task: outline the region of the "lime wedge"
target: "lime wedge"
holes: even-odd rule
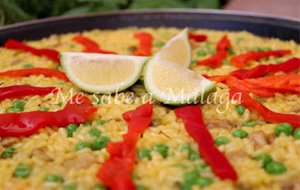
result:
[[[189,41],[188,34],[188,30],[187,28],[183,30],[178,34],[172,38],[162,47],[158,53],[161,60],[171,62],[187,67],[189,67],[191,62],[191,55],[192,55],[191,51],[191,47]]]
[[[147,57],[118,55],[108,54],[86,53],[78,53],[66,52],[61,54],[60,59],[62,64],[69,79],[77,86],[81,89],[88,92],[97,93],[101,93],[105,94],[118,92],[126,89],[134,84],[138,80]]]
[[[160,59],[159,54],[157,54],[151,59],[150,59],[145,67],[144,74],[144,82],[146,90],[156,99],[166,104],[177,105],[185,104],[198,103],[204,98],[211,92],[215,89],[215,83],[205,78],[199,74],[181,65],[171,62],[166,61]]]

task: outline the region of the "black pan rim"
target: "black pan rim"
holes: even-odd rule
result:
[[[15,29],[21,27],[26,27],[34,25],[38,25],[67,20],[70,20],[84,18],[88,18],[106,16],[123,15],[150,14],[160,14],[177,13],[182,14],[186,13],[189,14],[206,14],[234,16],[239,17],[257,18],[265,19],[271,21],[285,23],[291,25],[293,25],[300,30],[300,19],[290,17],[282,16],[275,16],[267,14],[258,13],[243,11],[221,10],[203,9],[199,9],[177,8],[168,9],[162,8],[164,9],[142,9],[124,10],[96,13],[78,15],[70,16],[58,16],[28,21],[2,26],[0,27],[0,31]]]

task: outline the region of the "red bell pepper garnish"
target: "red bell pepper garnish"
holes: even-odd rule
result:
[[[214,81],[218,83],[219,82],[225,82],[228,78],[229,77],[231,76],[227,75],[219,75],[209,76],[205,74],[203,75],[202,76],[210,80]]]
[[[133,169],[136,153],[135,147],[138,140],[141,135],[147,127],[151,124],[152,105],[148,103],[138,107],[135,111],[126,112],[123,116],[128,124],[128,132],[123,135],[123,141],[117,142],[110,142],[107,147],[107,150],[110,154],[110,158],[104,162],[98,171],[96,175],[104,184],[112,190],[135,190],[136,186],[131,178],[131,174]]]
[[[231,72],[230,75],[235,77],[239,79],[254,78],[256,78],[264,75],[270,73],[283,72],[287,73],[297,69],[300,68],[300,59],[298,58],[292,58],[282,63],[278,64],[258,65],[257,67],[250,69],[241,69]]]
[[[199,34],[189,33],[189,39],[190,39],[194,40],[198,42],[202,42],[207,40],[207,36],[203,34]]]
[[[135,52],[134,54],[138,56],[150,56],[152,53],[152,48],[153,38],[151,34],[146,32],[141,32],[139,33],[135,33],[134,36],[138,41],[139,39],[139,46]]]
[[[4,47],[10,49],[25,51],[25,52],[29,52],[34,55],[41,56],[45,56],[53,61],[57,63],[60,63],[59,56],[59,52],[55,50],[51,49],[41,49],[35,48],[31,46],[27,45],[24,43],[18,41],[16,40],[10,39],[5,42]]]
[[[186,130],[191,137],[195,140],[198,145],[198,149],[201,154],[203,158],[210,166],[215,174],[222,179],[229,179],[233,181],[237,181],[238,177],[236,172],[224,155],[220,152],[216,146],[212,137],[205,125],[202,116],[201,110],[199,106],[187,106],[175,109],[175,113],[177,117],[182,119]]]
[[[67,104],[64,109],[55,112],[37,111],[28,112],[20,113],[12,113],[0,114],[0,137],[5,137],[12,136],[16,137],[21,136],[26,136],[31,135],[35,133],[40,129],[46,126],[65,126],[69,124],[79,124],[84,122],[92,118],[93,114],[97,111],[97,108],[93,107],[92,103],[87,97],[78,95],[73,96],[71,100]]]
[[[271,122],[279,123],[284,122],[289,123],[295,128],[296,128],[300,127],[300,115],[292,114],[277,113],[270,110],[262,104],[248,95],[248,93],[242,90],[234,88],[230,88],[230,98],[233,99],[238,100],[238,102],[240,98],[241,104],[242,104],[249,109],[258,112],[266,121]]]
[[[233,66],[240,68],[247,66],[249,61],[256,61],[263,58],[268,58],[272,56],[280,57],[291,54],[291,51],[289,50],[275,50],[273,51],[268,51],[262,52],[256,51],[252,51],[242,54],[236,56],[231,58],[231,62]]]
[[[0,101],[1,101],[8,98],[18,98],[26,96],[40,95],[38,96],[45,95],[51,93],[55,93],[57,92],[56,87],[37,87],[26,85],[15,85],[11,86],[5,87],[0,88]]]
[[[0,77],[25,77],[33,75],[43,75],[47,77],[54,77],[63,80],[67,82],[69,82],[69,80],[65,74],[65,73],[62,72],[55,69],[39,68],[27,68],[29,69],[24,69],[12,70],[8,71],[0,72]]]
[[[228,53],[225,51],[220,51],[212,55],[206,59],[203,60],[196,63],[197,65],[201,65],[206,66],[213,68],[217,68],[217,67],[221,66],[224,59],[225,58],[227,57]]]
[[[227,37],[227,35],[224,35],[219,41],[217,44],[217,51],[227,51],[231,46],[231,44]]]
[[[74,41],[84,46],[83,52],[93,53],[110,54],[117,54],[116,52],[110,51],[102,50],[98,44],[94,41],[88,38],[81,35],[77,35],[72,38],[73,40]]]

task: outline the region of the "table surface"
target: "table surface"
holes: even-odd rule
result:
[[[229,10],[234,10],[247,11],[261,13],[273,15],[278,16],[283,16],[296,18],[300,19],[300,0],[230,0],[226,6],[225,5],[224,9]]]

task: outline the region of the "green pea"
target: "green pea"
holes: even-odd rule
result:
[[[92,125],[91,121],[87,121],[83,123],[84,126],[88,126]]]
[[[230,141],[227,137],[223,136],[220,136],[216,138],[215,141],[214,141],[217,146],[224,145],[224,144],[228,144]]]
[[[91,136],[98,137],[101,135],[101,131],[95,128],[91,128],[89,131],[89,135]]]
[[[190,145],[186,144],[181,144],[178,148],[179,151],[191,151],[191,149],[192,149]]]
[[[264,153],[262,154],[260,154],[255,157],[256,160],[261,160],[264,168],[270,163],[274,160],[268,155]]]
[[[235,138],[236,137],[243,139],[241,138],[244,138],[248,136],[248,133],[245,131],[241,129],[237,129],[233,131],[232,134]]]
[[[156,41],[158,42],[155,42],[154,46],[157,47],[161,47],[165,45],[165,43],[161,41]]]
[[[200,186],[200,187],[204,187],[209,185],[212,184],[213,180],[210,178],[205,177],[201,177],[196,180],[196,184]]]
[[[156,144],[155,146],[154,144],[153,150],[156,151],[161,154],[161,157],[162,155],[165,159],[168,155],[169,147],[167,145],[161,144]]]
[[[16,149],[14,147],[10,146],[11,147],[7,147],[1,155],[1,158],[7,159],[8,158],[12,158],[13,154],[14,154]]]
[[[275,128],[275,132],[276,136],[278,136],[282,133],[288,136],[291,135],[292,135],[293,131],[293,129],[291,125],[287,123],[280,123],[282,124],[278,124]]]
[[[48,111],[49,109],[49,108],[45,106],[41,106],[40,109],[42,111]]]
[[[101,119],[100,119],[96,121],[97,125],[103,125],[107,122],[105,120]]]
[[[15,169],[13,175],[14,177],[21,178],[26,178],[30,176],[32,169],[29,165],[21,164],[19,164]]]
[[[293,137],[296,139],[300,139],[300,128],[297,128],[294,132]]]
[[[286,169],[285,165],[279,162],[273,161],[266,165],[265,169],[267,173],[277,175],[277,174],[281,174],[285,172],[286,172],[287,169]]]
[[[50,174],[45,177],[45,182],[51,182],[60,183],[64,182],[64,181],[63,177],[62,177],[58,175],[52,174]]]
[[[98,185],[94,187],[93,190],[107,190],[107,188],[103,185]]]
[[[23,68],[33,68],[33,65],[31,64],[27,64],[23,65]]]
[[[197,53],[198,56],[206,56],[207,54],[208,53],[204,50],[198,50]]]
[[[56,70],[63,71],[65,69],[60,65],[59,64],[56,68]]]
[[[70,124],[66,127],[67,137],[73,137],[73,133],[77,130],[78,126],[79,125],[74,124]]]
[[[57,103],[57,106],[61,107],[63,104],[64,103],[61,102]]]
[[[197,165],[196,168],[197,172],[201,173],[204,169],[208,167],[209,166],[205,163],[201,163]]]
[[[194,185],[194,182],[186,181],[184,181],[181,185],[181,190],[192,190],[192,186]]]
[[[72,183],[64,185],[63,189],[66,190],[76,190],[77,189],[77,185]]]
[[[200,155],[198,151],[191,151],[189,154],[189,159],[192,161],[196,160],[200,158]]]
[[[143,149],[139,151],[138,154],[139,158],[144,159],[142,158],[147,158],[148,160],[152,160],[151,151],[148,149]]]
[[[104,137],[98,137],[95,139],[94,140],[91,145],[92,150],[100,150],[106,147],[110,140],[108,137],[102,136]]]
[[[254,121],[246,121],[246,123],[245,121],[243,125],[246,127],[253,127],[257,125],[258,124]]]
[[[14,113],[21,112],[21,110],[17,108],[9,108],[8,110],[7,108],[7,113]]]
[[[80,142],[76,145],[75,150],[78,151],[86,148],[90,148],[92,146],[87,142],[82,141]]]
[[[199,61],[197,60],[192,60],[191,64],[193,64],[193,65],[197,63]]]
[[[147,188],[145,186],[141,185],[137,185],[137,190],[147,190]]]
[[[21,109],[19,110],[24,111],[24,108],[26,103],[25,102],[20,100],[16,100],[13,104],[12,107],[14,108]]]
[[[235,106],[237,107],[235,108],[237,113],[240,115],[243,115],[245,111],[245,107],[242,105],[237,105],[239,106]]]

